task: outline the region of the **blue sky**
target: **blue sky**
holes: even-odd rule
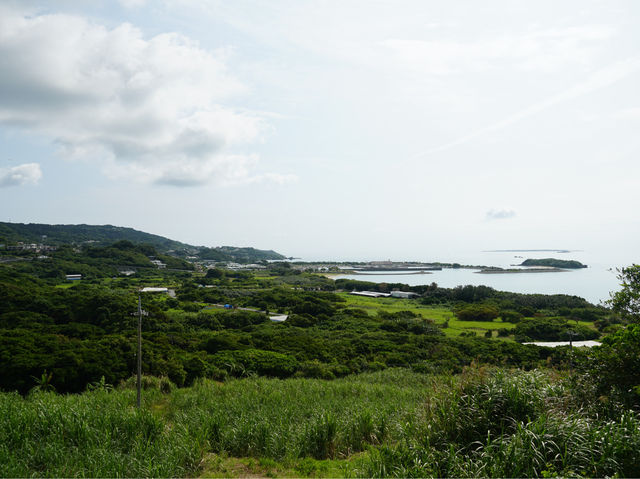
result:
[[[110,224],[129,226],[194,244],[256,246],[306,258],[443,260],[482,249],[565,248],[592,251],[620,264],[637,260],[640,153],[640,35],[637,29],[640,5],[632,1],[323,1],[206,1],[187,0],[94,2],[2,2],[0,15],[0,220],[22,222]]]

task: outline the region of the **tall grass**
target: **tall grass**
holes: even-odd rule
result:
[[[42,476],[47,477],[95,476],[110,477],[175,476],[189,474],[196,469],[202,453],[202,447],[182,424],[168,429],[164,422],[146,409],[135,410],[135,392],[125,391],[114,392],[94,391],[80,395],[64,396],[40,391],[24,398],[16,394],[0,394],[0,477]]]
[[[351,458],[352,469],[344,473],[370,477],[499,477],[604,476],[635,477],[640,473],[640,419],[635,412],[621,410],[604,418],[576,409],[563,380],[538,371],[527,372],[470,368],[457,377],[438,377],[391,369],[337,380],[244,378],[221,383],[200,379],[192,388],[176,389],[161,380],[147,380],[142,410],[135,409],[135,392],[129,383],[114,391],[99,387],[83,394],[64,396],[49,392],[36,392],[24,398],[14,393],[0,393],[0,477],[68,477],[75,476],[110,477],[177,477],[197,474],[204,455],[211,451],[222,456],[252,457],[262,461],[281,461],[295,464],[314,459]]]
[[[622,411],[615,420],[601,420],[586,415],[580,410],[566,410],[568,392],[564,388],[563,384],[538,371],[526,372],[487,371],[479,369],[450,381],[449,388],[434,389],[434,394],[428,401],[425,416],[411,435],[404,436],[403,441],[390,446],[384,445],[373,452],[361,465],[360,474],[364,476],[387,477],[544,477],[563,476],[602,477],[606,476],[637,477],[640,472],[640,456],[634,453],[640,446],[640,416],[630,411]]]
[[[217,383],[205,380],[201,381],[192,388],[175,391],[170,406],[170,417],[173,421],[185,424],[203,440],[208,441],[213,452],[224,452],[238,456],[261,456],[279,459],[311,456],[319,459],[345,456],[365,449],[369,446],[400,439],[403,434],[403,424],[408,417],[414,416],[426,397],[427,390],[424,386],[425,377],[406,371],[388,370],[329,382],[323,380],[303,379],[274,380],[254,378]]]

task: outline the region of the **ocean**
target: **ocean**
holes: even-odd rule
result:
[[[513,250],[509,251],[484,251],[465,255],[454,260],[433,258],[424,261],[456,262],[464,265],[495,266],[506,268],[519,264],[527,258],[553,258],[579,261],[589,267],[581,269],[558,272],[503,274],[477,274],[478,269],[452,269],[446,268],[441,271],[434,271],[424,274],[355,274],[341,275],[336,278],[341,277],[375,282],[404,283],[410,285],[430,284],[434,282],[440,286],[450,288],[462,285],[486,285],[498,290],[523,293],[562,294],[574,295],[584,298],[595,305],[610,298],[610,293],[620,289],[617,268],[632,264],[613,264],[583,251],[565,251],[561,250],[539,251]]]

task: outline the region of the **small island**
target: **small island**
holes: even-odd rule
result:
[[[568,269],[576,269],[587,268],[587,266],[575,260],[564,260],[552,258],[546,258],[542,259],[527,259],[518,266],[525,266],[546,267]]]

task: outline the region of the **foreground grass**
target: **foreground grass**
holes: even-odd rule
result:
[[[471,369],[456,377],[425,376],[405,370],[388,370],[334,380],[249,378],[219,383],[203,379],[192,387],[160,393],[160,387],[144,391],[144,408],[135,410],[135,391],[103,389],[69,396],[38,392],[23,398],[15,394],[0,394],[0,477],[72,477],[185,477],[199,475],[210,477],[500,477],[603,476],[634,477],[640,470],[640,418],[633,412],[612,408],[617,413],[604,416],[576,408],[565,379],[552,376],[551,372]]]
[[[135,392],[131,390],[100,390],[65,396],[39,391],[24,398],[15,393],[0,393],[0,477],[62,477],[81,476],[104,477],[174,477],[195,475],[205,467],[210,474],[215,463],[224,476],[230,460],[216,461],[211,457],[245,457],[272,461],[275,469],[290,470],[292,476],[317,475],[319,470],[333,476],[340,467],[324,460],[350,456],[370,445],[399,440],[404,433],[403,424],[407,419],[416,416],[433,381],[430,377],[397,370],[331,381],[301,379],[279,380],[252,378],[221,383],[205,380],[199,381],[194,387],[174,390],[166,395],[154,389],[144,390],[144,406],[139,412],[135,407]]]
[[[0,477],[25,477],[29,476],[56,477],[88,476],[97,477],[164,477],[189,475],[197,469],[205,448],[182,424],[167,425],[166,421],[150,412],[151,402],[159,393],[146,393],[145,407],[140,410],[135,409],[135,391],[94,391],[78,395],[65,396],[40,391],[24,399],[17,394],[0,394]]]
[[[215,383],[205,380],[190,388],[176,391],[171,398],[168,419],[183,424],[199,436],[199,440],[208,442],[212,452],[224,452],[234,456],[266,457],[276,459],[307,457],[319,459],[343,457],[365,450],[369,445],[396,442],[406,434],[405,426],[419,416],[429,391],[434,387],[435,378],[400,370],[388,370],[377,373],[350,377],[332,381],[302,379],[270,380],[261,378]]]

